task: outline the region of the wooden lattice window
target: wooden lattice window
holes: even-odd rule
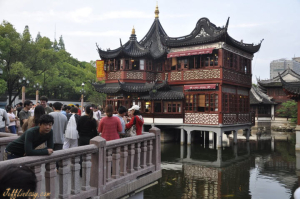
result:
[[[195,94],[191,95],[186,95],[186,103],[185,110],[189,112],[217,112],[218,110],[218,94]]]
[[[242,113],[248,113],[250,108],[249,99],[249,97],[247,96],[240,95],[239,98],[239,112]]]
[[[228,113],[229,111],[229,94],[227,93],[223,93],[223,103],[222,104],[223,112]]]
[[[181,102],[178,102],[174,101],[172,102],[164,102],[164,112],[167,113],[181,113],[181,108],[182,106]]]

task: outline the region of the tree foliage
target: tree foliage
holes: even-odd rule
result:
[[[297,120],[297,103],[294,101],[290,101],[292,100],[288,101],[282,103],[280,108],[277,110],[277,114],[278,112],[279,116],[286,117],[287,119],[292,118],[292,122],[298,121]]]
[[[71,56],[71,54],[66,51],[62,36],[61,36],[58,44],[56,40],[53,43],[48,37],[42,37],[39,32],[35,40],[31,36],[29,26],[26,26],[22,34],[18,33],[13,26],[13,25],[6,21],[0,24],[0,67],[3,71],[2,81],[0,81],[0,87],[5,80],[6,86],[3,90],[7,91],[9,98],[9,105],[13,102],[16,97],[20,95],[22,85],[17,81],[23,77],[26,77],[32,84],[26,86],[26,98],[35,95],[34,83],[39,83],[42,87],[40,95],[46,95],[51,99],[76,99],[80,100],[80,91],[82,88],[81,83],[85,83],[86,98],[97,95],[103,96],[103,94],[95,93],[92,84],[96,82],[96,69],[92,64],[94,63],[81,62]],[[5,91],[0,90],[0,93]]]

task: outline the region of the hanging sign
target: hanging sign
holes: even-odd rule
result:
[[[102,80],[103,80],[105,76],[104,67],[104,60],[97,60],[96,63],[97,79],[101,81]]]

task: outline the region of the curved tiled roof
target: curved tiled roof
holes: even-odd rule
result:
[[[293,95],[295,95],[294,97],[291,98],[294,98],[296,95],[299,98],[300,98],[300,80],[297,82],[287,82],[284,80],[283,79],[279,73],[279,77],[282,84],[283,89],[284,89],[289,93]]]
[[[168,37],[166,33],[160,23],[159,19],[157,18],[156,18],[153,23],[149,31],[139,43],[144,46],[149,47],[150,49],[151,56],[155,59],[159,58],[166,54],[167,53],[167,49],[165,46],[165,38]]]
[[[189,35],[178,37],[173,37],[175,38],[170,37],[166,38],[166,45],[169,47],[175,47],[191,45],[199,44],[218,41],[219,40],[224,36],[226,32],[226,28],[221,28],[210,22],[209,19],[205,18],[200,18],[202,19],[199,19],[194,29]]]
[[[136,35],[135,34],[131,34],[130,40],[123,45],[121,43],[121,47],[117,48],[118,49],[112,50],[104,51],[99,48],[98,47],[98,52],[101,58],[114,58],[124,54],[130,57],[142,57],[148,55],[146,54],[150,54],[150,49],[139,44],[136,39]]]
[[[95,83],[93,84],[92,84],[97,92],[108,94],[115,93],[119,92],[121,89],[122,88],[118,85],[113,85],[101,84]]]
[[[116,93],[120,91],[131,92],[138,93],[149,92],[153,90],[161,90],[165,89],[166,90],[170,89],[170,88],[166,80],[165,79],[162,83],[158,84],[157,81],[152,82],[143,84],[132,83],[120,82],[120,80],[118,84],[93,84],[94,87],[97,92],[109,94],[112,93]]]
[[[150,55],[153,59],[157,59],[167,54],[169,48],[187,46],[196,45],[221,41],[249,53],[254,54],[260,49],[262,40],[259,45],[249,44],[243,43],[236,40],[231,37],[227,32],[229,23],[229,17],[225,26],[226,27],[218,27],[214,24],[210,22],[208,18],[200,18],[196,24],[196,26],[192,32],[188,35],[179,37],[169,37],[163,28],[158,18],[155,19],[146,35],[138,42],[135,40],[133,43],[134,38],[136,39],[135,35],[132,35],[127,43],[119,48],[112,50],[105,51],[98,48],[98,51],[101,58],[115,58],[122,55],[126,55],[132,57],[142,57],[146,55]]]
[[[273,99],[261,91],[256,87],[252,86],[251,90],[250,91],[250,102],[251,106],[253,104],[277,104],[270,99]]]
[[[286,77],[284,76],[290,75],[294,77],[295,77],[296,80],[294,81],[300,81],[300,75],[296,73],[296,72],[289,68],[288,68],[280,74],[272,79],[266,80],[259,80],[259,78],[257,82],[260,88],[264,89],[264,87],[281,87],[282,85],[282,83],[280,79]]]
[[[147,100],[181,100],[185,97],[184,96],[183,92],[173,91],[174,90],[170,90],[166,91],[158,91],[154,93],[152,91],[149,95],[141,96],[140,99]]]

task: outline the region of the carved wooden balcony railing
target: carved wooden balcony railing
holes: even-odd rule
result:
[[[161,177],[161,170],[160,165],[161,161],[160,146],[160,129],[153,127],[148,133],[138,136],[115,140],[106,142],[107,141],[99,136],[94,138],[90,141],[90,145],[57,151],[50,155],[46,156],[31,156],[10,160],[0,161],[0,168],[11,165],[25,165],[30,167],[36,175],[37,179],[37,193],[42,192],[41,187],[45,187],[45,191],[51,194],[49,198],[65,198],[86,198],[90,197],[119,198],[135,191],[157,180]],[[0,138],[0,143],[1,149],[7,145],[7,138]],[[80,165],[80,155],[82,158],[82,178],[79,177]],[[58,173],[56,171],[56,161],[59,165]],[[42,168],[45,164],[45,172],[42,174]],[[71,184],[71,190],[68,190],[68,184]],[[11,137],[11,141],[16,138]],[[59,186],[55,186],[58,181]],[[41,184],[45,181],[45,185]]]
[[[239,124],[252,123],[251,114],[252,113],[223,113],[223,123],[224,125],[233,124]]]

